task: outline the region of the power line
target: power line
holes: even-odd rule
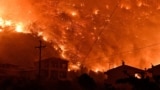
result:
[[[125,52],[118,53],[120,54],[134,52],[132,51],[134,50],[135,51],[136,51],[148,48],[160,45],[160,43],[156,43],[142,47],[133,49],[133,50],[123,51]]]
[[[127,53],[132,53],[133,51],[137,51],[141,50],[152,47],[160,45],[160,42],[158,43],[151,44],[143,47],[141,47],[130,50],[118,53],[113,55],[109,55],[108,58],[112,57],[113,56],[121,55]]]
[[[84,59],[83,59],[82,63],[86,60],[92,50],[94,45],[95,45],[98,40],[98,38],[96,38],[96,39],[91,46],[88,53]],[[119,1],[111,13],[109,17],[109,20],[111,20],[118,7],[119,3]],[[103,34],[104,29],[102,29],[98,35],[97,36],[97,37],[101,36],[102,32]],[[109,24],[108,22],[106,26],[110,25]],[[120,1],[121,3],[121,0]]]
[[[128,50],[128,51],[124,51],[124,52],[117,53],[116,55],[120,55],[125,53],[129,53],[134,51],[138,51],[139,50],[145,49],[150,47],[157,46],[157,45],[160,45],[160,43],[154,43],[150,45],[147,45],[148,46],[140,47],[140,48],[135,48],[136,49]],[[83,59],[82,63],[86,60],[92,50],[97,41],[98,41],[98,38],[96,38],[96,39],[91,46],[87,55],[86,55],[86,57]],[[109,18],[111,20],[115,12],[115,13],[117,8],[117,9],[119,4],[122,0],[120,0],[120,2],[118,3],[117,4],[111,13]],[[101,36],[104,30],[104,29],[101,30],[100,33],[97,35],[97,37]],[[109,25],[109,23],[107,23],[106,27]],[[111,56],[113,56],[112,54]],[[115,55],[115,54],[114,54]]]

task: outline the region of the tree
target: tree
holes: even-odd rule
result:
[[[92,78],[87,74],[82,74],[82,75],[78,77],[78,82],[84,89],[85,90],[94,90],[96,86],[94,79]]]

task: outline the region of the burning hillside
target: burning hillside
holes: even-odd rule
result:
[[[156,64],[160,63],[159,60],[160,49],[159,46],[159,35],[160,23],[158,19],[160,18],[160,2],[157,0],[107,0],[50,0],[0,0],[0,26],[1,36],[5,35],[4,33],[8,31],[19,33],[23,35],[30,34],[32,38],[32,36],[42,37],[44,41],[52,43],[52,49],[56,51],[61,57],[69,60],[73,63],[72,67],[78,68],[82,64],[87,67],[94,70],[99,71],[105,70],[113,67],[121,63],[122,58],[129,64],[142,68],[149,67],[151,63]],[[7,54],[0,54],[4,57],[9,53],[8,49],[4,49],[1,53],[5,51]],[[28,41],[29,45],[35,43],[33,39],[33,42],[29,42]],[[2,39],[0,42],[3,43],[6,41]],[[7,37],[14,37],[14,35],[10,35]],[[27,41],[24,38],[23,42]],[[18,42],[13,40],[12,42]]]

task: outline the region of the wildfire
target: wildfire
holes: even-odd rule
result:
[[[26,31],[28,30],[25,30],[25,25],[23,23],[17,22],[10,20],[5,20],[4,18],[0,17],[0,22],[1,32],[4,31],[6,27],[12,27],[14,28],[9,30],[14,32],[21,33],[30,33]]]
[[[121,3],[120,8],[123,8],[127,10],[131,9],[131,6],[130,5],[126,5],[122,4]]]
[[[9,20],[6,20],[5,23],[6,26],[11,26],[12,24],[13,23]]]
[[[0,32],[5,32],[3,31],[8,30],[12,32],[21,33],[32,34],[32,32],[28,29],[24,27],[28,27],[26,26],[28,25],[21,22],[17,22],[12,20],[5,20],[5,19],[1,17],[0,20],[0,28],[1,26]],[[37,31],[37,36],[42,38],[43,40],[47,42],[49,40],[49,36],[42,31]],[[60,44],[59,47],[61,50],[61,56],[64,58],[66,58],[65,52],[66,50],[66,46],[62,44]],[[71,68],[77,69],[79,68],[73,65],[73,67]],[[77,14],[73,12],[72,14],[73,16]],[[12,28],[10,29],[4,29],[7,27]],[[55,47],[55,45],[52,46]]]
[[[69,65],[68,71],[75,71],[80,70],[81,63],[79,62],[78,62],[75,64],[74,64],[70,62]]]
[[[9,29],[10,31],[20,33],[27,33],[32,34],[31,31],[30,31],[24,27],[27,27],[24,23],[20,22],[18,22],[10,20],[6,20],[1,17],[0,20],[0,28],[1,26],[0,32],[1,32],[5,31],[5,27],[10,27],[11,28],[12,27],[14,29]],[[39,34],[37,36],[41,37],[39,36],[41,36],[44,41],[48,41],[48,39],[47,35],[46,35],[41,31],[36,32]]]
[[[0,33],[7,31],[18,33],[22,33],[33,34],[47,42],[52,41],[57,45],[53,45],[53,46],[63,58],[71,60],[73,59],[77,62],[83,62],[84,58],[88,58],[83,63],[87,63],[88,68],[96,72],[106,70],[108,66],[107,67],[107,62],[113,62],[112,68],[116,67],[115,63],[119,62],[122,58],[126,59],[131,65],[142,68],[148,67],[150,63],[159,64],[159,48],[157,47],[149,49],[145,51],[139,51],[135,49],[141,48],[159,41],[159,32],[160,26],[159,17],[160,4],[158,0],[123,0],[115,2],[116,1],[110,0],[93,1],[91,0],[40,0],[38,3],[33,0],[0,0]],[[79,64],[75,63],[70,65],[70,70],[75,69],[80,69]],[[37,25],[33,25],[32,31],[29,25],[36,22]],[[134,52],[131,54],[122,54],[127,51]],[[103,56],[110,58],[111,59],[105,59]],[[143,61],[146,64],[142,64]],[[97,63],[102,65],[96,65]],[[136,62],[133,60],[137,60]]]
[[[99,14],[99,10],[97,8],[95,11],[94,9],[94,14],[97,15]]]
[[[71,14],[74,18],[77,14],[77,12],[73,11],[72,10]]]
[[[44,41],[48,41],[48,38],[44,36],[43,35],[43,39]]]
[[[65,54],[66,49],[65,45],[60,44],[59,47],[61,50],[61,54],[62,58],[67,58]]]
[[[91,70],[95,72],[96,73],[101,72],[105,72],[103,71],[107,70],[107,68],[99,65],[96,66],[92,67],[91,66]]]
[[[22,23],[18,23],[17,25],[16,23],[16,30],[15,28],[16,32],[24,32],[23,29],[24,31],[24,27]]]
[[[38,32],[38,36],[42,36],[43,34],[43,32]]]
[[[1,16],[0,18],[0,26],[3,28],[7,26],[11,26],[12,24],[13,23],[9,20],[4,20]]]
[[[39,31],[37,35],[37,36],[42,37],[43,40],[47,42],[48,40],[48,38],[46,34],[43,33],[45,32]]]
[[[98,67],[96,70],[95,68],[95,72],[98,73],[100,71]]]

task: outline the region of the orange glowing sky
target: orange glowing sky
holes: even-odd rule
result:
[[[100,70],[100,71],[117,66],[121,63],[121,60],[124,60],[127,64],[135,66],[141,68],[150,67],[150,64],[159,64],[160,46],[159,40],[160,38],[159,33],[160,35],[160,1],[156,0],[94,0],[0,0],[0,24],[2,32],[6,30],[6,27],[15,27],[9,30],[14,32],[25,33],[33,35],[41,36],[43,40],[48,42],[53,43],[53,48],[59,53],[61,57],[70,60],[71,65],[76,68],[82,64],[87,67],[96,70]],[[0,42],[2,43],[5,41],[1,40]]]

